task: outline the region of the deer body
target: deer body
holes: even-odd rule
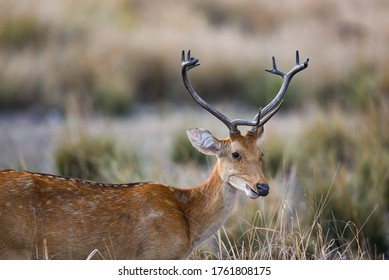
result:
[[[282,103],[281,99],[293,75],[307,67],[308,60],[301,66],[296,52],[296,65],[287,75],[277,70],[274,58],[272,72],[284,78],[280,91],[274,99],[250,121],[242,120],[231,120],[200,98],[194,90],[187,77],[187,72],[198,65],[198,59],[188,56],[187,61],[182,55],[182,73],[185,86],[194,99],[203,107],[218,118],[229,128],[230,134],[228,138],[220,140],[204,129],[191,129],[187,131],[188,137],[194,147],[204,154],[216,156],[217,162],[211,174],[205,182],[191,189],[183,189],[156,183],[104,184],[52,175],[11,170],[0,171],[0,259],[85,259],[97,250],[104,259],[187,259],[193,250],[203,241],[215,233],[225,221],[233,208],[238,191],[243,191],[251,200],[269,194],[269,188],[262,172],[262,151],[257,145],[264,131],[263,126],[278,110]],[[241,134],[237,127],[243,125],[253,127],[246,135]]]
[[[234,204],[236,191],[233,187],[223,184],[215,171],[206,182],[196,188],[184,190],[155,183],[142,183],[131,185],[121,185],[101,184],[48,175],[8,170],[0,171],[0,223],[7,226],[0,226],[0,259],[41,259],[45,258],[64,259],[86,259],[95,248],[106,258],[121,259],[180,259],[187,258],[195,247],[215,232],[226,219]]]
[[[0,223],[11,227],[0,227],[0,258],[27,259],[57,258],[62,259],[86,259],[91,252],[96,249],[106,258],[123,259],[180,259],[187,258],[193,250],[204,240],[211,236],[226,220],[235,204],[237,189],[230,184],[235,180],[230,178],[240,167],[233,165],[240,162],[230,156],[232,150],[241,152],[248,151],[244,156],[259,163],[261,152],[248,138],[252,137],[237,136],[232,139],[218,140],[205,130],[194,129],[187,133],[196,146],[201,147],[204,152],[218,154],[218,160],[209,178],[203,184],[191,189],[180,189],[156,183],[105,184],[44,174],[10,170],[0,171]],[[245,179],[253,185],[259,182],[267,184],[259,166],[249,173],[257,175]]]

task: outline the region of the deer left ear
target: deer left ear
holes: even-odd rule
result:
[[[258,145],[259,144],[262,142],[264,133],[264,126],[262,125],[263,126],[255,127],[256,128],[248,131],[247,132],[246,136],[252,138],[256,139]]]
[[[263,140],[264,136],[263,138],[264,134],[264,126],[262,125],[263,126],[259,126],[257,132],[257,143],[260,144]]]
[[[219,155],[221,150],[222,146],[221,142],[217,139],[208,131],[203,129],[198,128],[195,128],[187,130],[187,134],[190,141],[195,148],[201,152],[207,155]]]

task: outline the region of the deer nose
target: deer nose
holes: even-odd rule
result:
[[[267,196],[269,193],[269,188],[268,184],[257,184],[257,193],[261,196]]]

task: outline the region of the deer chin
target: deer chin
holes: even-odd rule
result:
[[[256,199],[260,196],[261,196],[258,192],[254,191],[249,185],[246,185],[245,192],[247,196],[251,199]]]
[[[257,190],[253,190],[249,185],[246,185],[246,187],[245,192],[248,197],[252,199],[256,199],[261,196],[267,196],[269,193],[269,186],[266,184],[256,184]]]

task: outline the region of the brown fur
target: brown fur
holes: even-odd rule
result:
[[[220,141],[223,147],[217,163],[210,176],[205,182],[196,188],[184,190],[156,183],[116,184],[103,184],[51,175],[10,170],[0,171],[0,259],[85,259],[96,248],[105,259],[186,259],[196,246],[213,234],[224,223],[233,207],[237,190],[228,183],[228,176],[242,176],[248,181],[265,182],[261,169],[260,151],[256,146],[256,138],[248,135]],[[230,155],[233,150],[238,150],[247,161],[234,161]]]

